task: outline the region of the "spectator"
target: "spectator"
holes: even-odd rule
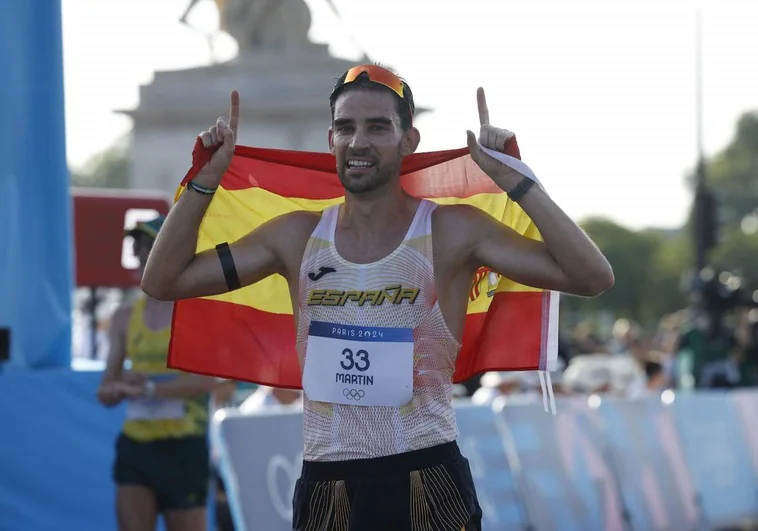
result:
[[[666,373],[662,364],[655,361],[649,360],[645,362],[646,384],[646,389],[649,391],[659,391],[669,387],[669,382]]]
[[[98,393],[98,399],[109,408],[126,400],[126,419],[117,440],[113,475],[116,486],[116,509],[119,530],[154,530],[159,513],[163,515],[168,531],[200,531],[206,528],[206,505],[210,471],[207,439],[208,415],[208,399],[216,384],[213,378],[174,371],[167,368],[167,361],[173,305],[142,295],[135,300],[122,304],[112,316],[107,364]],[[160,217],[149,222],[140,223],[125,235],[132,238],[141,273],[164,219]],[[124,368],[126,360],[132,365],[130,371]]]

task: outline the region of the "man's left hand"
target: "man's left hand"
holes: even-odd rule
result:
[[[489,114],[484,89],[480,87],[477,92],[478,111],[480,122],[479,145],[520,159],[519,149],[514,134],[510,131],[492,126],[489,122]],[[506,192],[516,187],[524,177],[523,175],[484,152],[478,144],[475,134],[470,129],[467,133],[467,142],[472,160]]]
[[[144,396],[145,390],[144,385],[138,385],[132,384],[122,381],[117,381],[113,383],[114,391],[122,398],[135,398],[139,397]]]

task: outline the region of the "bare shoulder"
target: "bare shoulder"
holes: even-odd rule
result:
[[[280,215],[268,220],[244,237],[242,241],[257,247],[262,243],[278,250],[286,249],[291,246],[296,246],[297,242],[301,240],[305,241],[315,228],[321,217],[321,212],[301,211],[294,211]]]
[[[445,252],[454,252],[459,253],[473,248],[480,238],[486,237],[487,233],[492,229],[494,220],[490,215],[475,207],[465,204],[455,204],[453,205],[440,205],[435,210],[432,220],[435,247],[439,246],[445,249]]]
[[[134,307],[134,301],[128,301],[119,305],[111,316],[110,323],[110,329],[113,331],[119,331],[126,330]]]
[[[128,320],[133,310],[135,304],[135,300],[130,300],[120,304],[113,313],[112,320],[117,320],[119,321]]]
[[[321,212],[303,211],[295,211],[282,215],[270,221],[269,243],[276,249],[276,254],[280,257],[289,275],[298,274],[301,260],[308,240],[321,219]]]
[[[300,243],[304,246],[308,239],[315,229],[321,218],[321,212],[301,211],[294,211],[275,218],[268,222],[267,232],[269,237],[273,237],[273,241],[277,243],[280,250],[299,247]]]
[[[279,218],[282,225],[294,235],[305,235],[309,236],[313,231],[321,219],[321,212],[307,211],[294,211],[281,216]]]
[[[484,216],[490,216],[478,208],[467,204],[453,204],[451,205],[439,205],[435,210],[433,217],[433,223],[437,226],[447,228],[451,228],[463,224],[468,226],[480,223]]]

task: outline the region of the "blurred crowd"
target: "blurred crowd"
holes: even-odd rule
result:
[[[631,398],[668,389],[758,387],[758,309],[746,309],[738,312],[718,334],[713,334],[688,308],[662,317],[655,328],[646,328],[635,322],[624,319],[617,319],[610,328],[605,330],[588,322],[582,322],[560,333],[557,371],[550,373],[555,394],[606,394]],[[74,357],[80,359],[103,360],[108,350],[108,318],[125,293],[118,290],[99,290],[96,308],[96,330],[92,330],[91,299],[87,291],[77,292],[77,308],[74,314]],[[456,387],[456,398],[470,397],[475,403],[486,403],[500,395],[520,395],[541,397],[540,381],[535,371],[484,374]],[[252,397],[253,402],[262,406],[277,402],[278,391],[268,390]],[[239,406],[256,387],[242,385],[238,390],[234,402]]]
[[[606,394],[630,398],[638,397],[668,389],[676,390],[751,387],[758,386],[758,309],[746,309],[738,311],[716,329],[705,319],[696,316],[691,309],[684,309],[663,317],[654,329],[645,329],[640,324],[624,319],[616,320],[609,332],[605,334],[588,323],[580,323],[561,335],[559,342],[559,367],[552,379],[556,394]],[[540,382],[534,373],[489,373],[482,376],[478,389],[474,391],[472,399],[477,402],[490,400],[493,395],[527,394],[540,393]]]

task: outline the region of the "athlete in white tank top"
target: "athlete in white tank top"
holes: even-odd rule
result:
[[[304,371],[304,459],[318,461],[330,461],[379,457],[428,447],[455,440],[458,434],[455,413],[451,404],[452,378],[460,345],[448,329],[439,307],[432,258],[432,214],[437,205],[425,200],[420,203],[404,239],[394,251],[381,260],[366,264],[352,263],[340,256],[335,247],[335,234],[340,205],[325,210],[305,249],[300,276],[300,300],[297,348]],[[389,341],[391,333],[401,339],[405,336],[408,341]]]
[[[196,253],[198,231],[210,201],[233,159],[239,119],[239,94],[232,91],[229,124],[221,120],[199,136],[205,148],[215,150],[172,209],[148,263],[142,285],[146,293],[163,301],[213,295],[255,283],[276,273],[286,278],[293,292],[297,321],[297,349],[303,371],[305,460],[293,494],[293,528],[348,531],[399,530],[479,531],[482,516],[471,471],[455,442],[458,432],[451,402],[452,384],[470,281],[483,264],[518,283],[585,296],[599,295],[613,284],[613,271],[601,252],[532,179],[484,151],[519,154],[512,132],[491,126],[483,89],[476,92],[480,123],[479,138],[467,131],[469,153],[477,166],[533,220],[544,241],[539,243],[519,235],[488,215],[463,205],[440,206],[410,198],[401,178],[403,159],[417,150],[421,133],[413,126],[414,100],[408,83],[378,65],[358,65],[342,74],[329,98],[332,114],[329,142],[349,210],[334,206],[321,213],[291,212],[258,227],[241,239]],[[414,204],[417,210],[401,244],[381,260],[365,264],[352,263],[339,255],[335,247],[335,232],[340,218],[340,248],[347,257],[379,257],[396,237]],[[432,213],[436,234],[437,260],[433,267]],[[451,327],[442,318],[440,296]],[[435,286],[435,267],[444,284]]]

